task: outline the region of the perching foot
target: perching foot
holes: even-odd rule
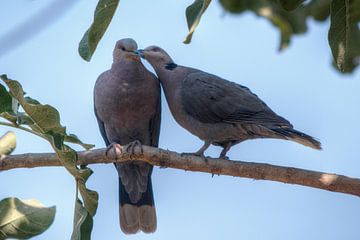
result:
[[[125,151],[129,154],[142,154],[143,152],[143,150],[141,142],[138,140],[134,140],[136,141],[131,142],[126,146]]]
[[[112,143],[108,146],[107,147],[105,154],[108,158],[109,154],[109,153],[111,150],[114,157],[115,155],[115,159],[117,159],[117,155],[122,153],[122,146],[119,144],[115,142]]]

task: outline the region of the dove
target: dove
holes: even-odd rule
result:
[[[261,138],[270,138],[290,140],[315,149],[321,149],[321,143],[310,136],[306,134],[294,129],[292,124],[284,118],[278,115],[273,111],[256,95],[248,88],[239,84],[229,81],[217,76],[197,69],[176,64],[165,50],[157,46],[151,46],[137,52],[141,57],[147,60],[154,69],[161,83],[171,112],[176,121],[184,128],[194,135],[205,141],[203,145],[194,155],[204,156],[204,152],[210,145],[221,146],[223,149],[220,154],[219,158],[227,158],[226,155],[230,148],[235,145],[246,140]]]
[[[130,153],[134,153],[136,149],[141,149],[142,144],[157,147],[159,139],[161,113],[160,84],[158,78],[144,67],[138,55],[134,52],[137,48],[137,43],[132,39],[127,38],[118,41],[113,52],[113,62],[110,69],[100,74],[95,84],[94,91],[94,109],[102,137],[109,149],[115,149],[121,145],[125,145],[129,144],[127,149]],[[127,162],[115,164],[119,177],[119,202],[120,226],[123,232],[127,234],[133,234],[141,230],[146,233],[150,233],[156,230],[157,222],[151,178],[153,166],[145,162],[132,160]]]

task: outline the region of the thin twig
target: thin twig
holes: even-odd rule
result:
[[[0,122],[0,125],[6,126],[19,129],[27,132],[38,136],[46,140],[47,140],[44,136],[28,128],[22,127],[22,126],[9,123],[4,122]]]

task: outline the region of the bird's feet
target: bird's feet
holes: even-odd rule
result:
[[[113,156],[115,156],[115,159],[117,159],[117,155],[122,153],[122,146],[119,144],[115,142],[112,143],[108,146],[107,147],[105,154],[108,158],[111,150],[112,157]]]
[[[229,157],[220,155],[219,158],[220,159],[225,160],[229,160]]]
[[[143,148],[141,142],[138,140],[134,140],[136,141],[131,142],[125,147],[125,151],[129,154],[142,154],[143,152]]]

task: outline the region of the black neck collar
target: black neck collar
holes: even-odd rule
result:
[[[172,62],[171,63],[167,63],[165,66],[165,69],[170,70],[170,71],[175,69],[178,65]]]

